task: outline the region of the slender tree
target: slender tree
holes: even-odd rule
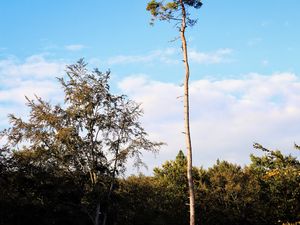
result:
[[[192,19],[188,10],[190,8],[199,9],[202,5],[201,0],[183,0],[161,1],[151,0],[148,4],[146,9],[151,13],[152,17],[152,25],[155,19],[163,21],[174,21],[176,24],[176,26],[179,30],[182,46],[183,60],[185,68],[184,89],[184,110],[185,132],[185,137],[187,152],[187,172],[189,195],[190,219],[190,225],[195,225],[195,200],[194,187],[192,173],[192,149],[190,127],[190,123],[189,112],[190,108],[189,103],[189,83],[190,71],[188,58],[188,54],[187,43],[185,34],[187,26],[193,26],[197,21],[196,19]]]

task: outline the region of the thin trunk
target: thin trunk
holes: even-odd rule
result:
[[[193,179],[192,172],[192,149],[190,129],[189,112],[189,80],[190,72],[188,59],[187,46],[185,35],[186,23],[186,13],[184,4],[182,0],[180,1],[182,12],[182,20],[180,34],[181,39],[182,43],[183,59],[185,67],[184,91],[184,110],[185,132],[185,137],[187,152],[187,176],[188,182],[189,198],[190,220],[190,225],[195,225],[195,199]]]
[[[104,215],[103,219],[103,223],[101,224],[105,225],[107,220],[107,212],[105,212]]]
[[[95,224],[95,225],[99,225],[100,224],[99,219],[100,221],[100,201],[97,205],[96,209]]]
[[[95,188],[97,180],[97,177],[94,171],[96,164],[97,164],[94,152],[95,148],[95,143],[97,139],[98,131],[94,140],[94,136],[93,132],[94,128],[94,124],[90,124],[90,141],[92,145],[91,149],[92,163],[92,167],[90,173],[90,177],[92,184]],[[97,205],[95,213],[95,218],[94,223],[95,225],[99,225],[100,223],[100,216],[101,212],[100,203],[101,202],[99,198]]]
[[[119,149],[117,149],[115,155],[115,160],[113,170],[112,179],[108,194],[107,199],[108,204],[107,205],[107,209],[105,210],[103,220],[102,225],[106,225],[108,210],[108,206],[112,192],[114,187],[116,174],[117,166],[118,159]],[[118,143],[118,146],[119,146],[120,142],[119,144],[120,140]],[[116,147],[118,148],[120,147]]]
[[[116,168],[117,160],[116,158],[113,172],[113,175],[111,183],[108,194],[107,199],[108,205],[107,203],[107,208],[104,212],[102,225],[106,225],[108,211],[108,207],[111,195],[114,187],[115,178]],[[96,225],[98,225],[97,223]]]

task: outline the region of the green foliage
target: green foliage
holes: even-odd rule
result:
[[[206,191],[204,195],[202,195],[206,203],[203,211],[205,223],[208,224],[255,224],[255,198],[257,191],[259,191],[259,187],[247,169],[243,169],[239,166],[225,161],[218,161],[213,167],[208,169],[207,174],[208,179],[206,183]]]
[[[199,9],[202,5],[202,1],[200,0],[180,0],[166,1],[162,0],[162,1],[151,0],[147,5],[146,10],[149,11],[152,16],[151,24],[153,24],[154,20],[157,19],[163,21],[181,21],[182,14],[182,10],[186,11],[189,8]],[[197,21],[197,20],[191,18],[189,13],[183,12],[186,16],[187,22],[189,26],[193,26]]]
[[[154,176],[155,180],[160,187],[165,191],[161,193],[160,199],[164,199],[165,200],[161,203],[164,209],[164,213],[168,219],[165,219],[165,224],[170,224],[176,225],[187,224],[188,220],[188,201],[189,203],[188,194],[187,171],[187,159],[183,152],[180,150],[174,161],[172,160],[166,162],[159,168],[154,168]],[[196,188],[200,186],[205,178],[205,173],[206,173],[203,169],[194,167],[192,171]],[[196,194],[196,199],[198,199],[197,206],[201,205],[199,196],[200,190]]]
[[[185,156],[180,150],[174,161],[168,161],[163,164],[160,168],[154,168],[154,177],[156,181],[161,188],[165,190],[161,195],[160,199],[164,199],[163,205],[164,213],[169,219],[164,222],[170,224],[185,224],[188,220],[188,209],[187,205],[188,201],[188,191],[186,170],[187,166],[187,160]]]
[[[171,186],[175,186],[178,188],[181,183],[180,188],[185,189],[187,184],[186,172],[187,162],[186,158],[183,152],[180,150],[174,161],[168,161],[163,164],[161,168],[154,168],[154,177],[158,179],[161,183],[166,183],[166,185]]]
[[[80,184],[84,181],[83,177],[76,180],[72,177],[65,175],[59,175],[48,169],[47,171],[33,165],[23,164],[19,161],[14,159],[6,163],[6,168],[0,167],[0,224],[33,224],[31,225],[40,224],[48,225],[53,224],[90,224],[90,221],[80,203],[83,194],[81,190]]]
[[[157,181],[152,177],[142,175],[137,176],[131,176],[126,179],[120,181],[120,184],[117,195],[119,196],[119,200],[118,209],[116,214],[117,218],[116,224],[129,225],[166,225],[168,217],[165,213],[167,211],[164,207],[164,203],[166,199],[162,198],[164,195],[165,189],[159,185]]]
[[[276,221],[287,222],[296,222],[300,220],[300,164],[299,160],[291,155],[284,155],[278,150],[270,150],[265,148],[259,144],[255,143],[254,147],[263,151],[266,153],[263,157],[258,157],[251,155],[251,163],[250,167],[259,183],[261,188],[260,195],[261,202],[264,202],[265,207],[264,212],[266,218],[272,218],[271,223],[275,223]]]
[[[299,198],[297,187],[299,188],[299,183],[298,178],[291,183],[284,183],[294,177],[289,173],[282,173],[281,177],[277,177],[279,182],[275,193],[265,182],[270,178],[265,176],[266,173],[259,170],[252,164],[243,168],[237,165],[224,161],[218,161],[214,166],[206,170],[202,168],[194,168],[193,172],[195,177],[196,203],[196,211],[201,211],[200,217],[196,218],[197,224],[205,224],[209,225],[246,224],[252,225],[261,224],[279,224],[284,221],[292,222],[299,221]],[[134,177],[134,185],[130,187],[128,193],[133,194],[128,199],[136,199],[138,208],[146,211],[144,219],[148,221],[149,215],[156,215],[155,219],[159,217],[161,222],[146,222],[150,224],[164,224],[166,225],[187,224],[187,205],[186,162],[186,158],[181,150],[174,161],[167,161],[160,167],[154,169],[154,177]],[[288,159],[289,163],[297,166],[297,161],[295,157],[285,156],[279,151],[275,155],[281,155],[281,158]],[[294,197],[293,201],[285,198],[286,192],[290,192],[294,193]],[[136,214],[132,213],[133,218],[138,215],[141,222],[141,212],[135,209]],[[261,157],[255,157],[258,161],[263,160],[269,155],[267,154]],[[287,210],[283,211],[279,211],[283,206],[284,203]],[[144,209],[141,205],[143,201],[146,204]],[[133,177],[126,180],[132,182]],[[279,166],[272,164],[274,169]],[[132,201],[130,205],[136,205]],[[275,199],[282,199],[280,202]],[[293,167],[293,171],[297,168]],[[144,186],[148,185],[148,189]]]

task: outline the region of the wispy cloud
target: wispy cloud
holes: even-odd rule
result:
[[[291,149],[294,142],[300,141],[300,129],[298,125],[300,121],[300,79],[295,74],[287,73],[267,75],[251,74],[239,79],[210,80],[206,79],[194,81],[190,85],[191,107],[191,123],[195,165],[211,166],[217,158],[223,159],[238,163],[248,163],[249,155],[253,150],[252,146],[253,142],[259,142],[272,148]],[[159,165],[167,159],[174,158],[179,149],[185,149],[183,132],[183,107],[181,95],[183,91],[181,87],[175,84],[150,80],[145,77],[137,77],[133,76],[125,79],[118,84],[121,90],[137,101],[142,103],[145,113],[143,123],[154,139],[165,141],[168,145],[163,148],[158,159],[154,160],[151,156],[146,160],[150,167]]]
[[[207,52],[209,53],[203,52],[199,52],[195,50],[191,50],[189,53],[190,58],[193,62],[201,64],[215,64],[232,62],[232,60],[230,57],[233,51],[234,50],[227,48],[223,48],[225,49],[219,49],[213,52]]]
[[[172,48],[168,48],[166,49],[153,51],[147,54],[143,55],[120,55],[112,57],[107,60],[107,63],[111,65],[116,64],[122,64],[141,63],[150,63],[156,61],[160,61],[166,63],[177,63],[176,56],[178,53],[177,49]]]
[[[79,51],[85,48],[86,48],[86,46],[79,44],[75,44],[71,45],[66,45],[65,48],[66,50],[71,51]]]
[[[180,63],[182,57],[179,49],[172,48],[168,48],[163,50],[156,50],[144,55],[120,55],[107,59],[107,63],[111,65],[116,64],[144,63],[152,63],[157,61],[168,64],[175,64]],[[201,52],[194,50],[190,50],[189,54],[191,61],[201,64],[210,64],[227,63],[233,61],[228,57],[233,53],[232,49],[226,48],[223,49],[219,49],[215,51],[211,52]]]
[[[62,72],[65,65],[63,62],[51,61],[46,60],[43,55],[33,55],[21,61],[16,58],[12,58],[0,60],[0,78],[9,77],[16,77],[24,79],[32,79],[33,76],[38,79],[42,79],[46,77],[52,77],[56,76],[61,72]]]

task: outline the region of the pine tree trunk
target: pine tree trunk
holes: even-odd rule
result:
[[[181,3],[182,13],[182,22],[181,24],[180,35],[182,43],[183,59],[185,67],[184,91],[184,111],[185,133],[185,137],[187,152],[187,175],[188,181],[189,199],[190,221],[190,225],[195,225],[195,199],[193,179],[192,172],[192,149],[190,129],[189,112],[189,78],[190,74],[188,58],[186,38],[185,39],[186,19],[186,13],[183,1],[181,0],[180,3]]]

